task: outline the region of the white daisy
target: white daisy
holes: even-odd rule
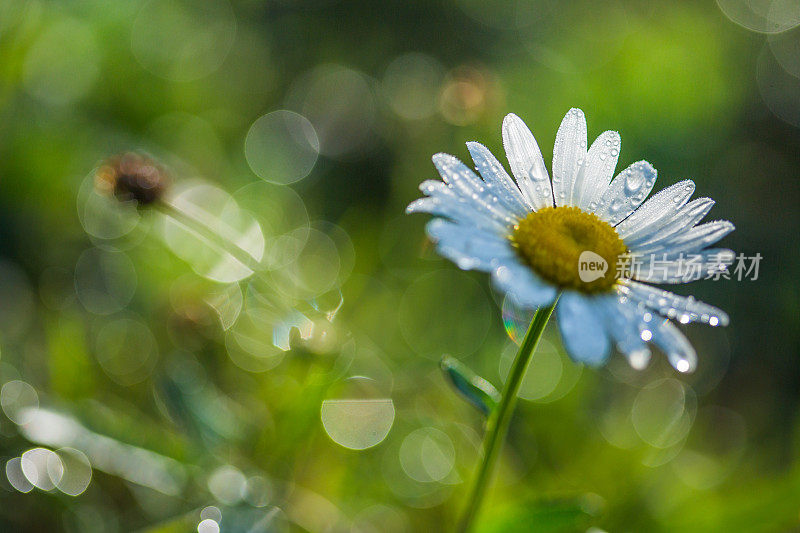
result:
[[[636,368],[643,368],[650,360],[649,342],[660,348],[678,371],[687,372],[696,368],[696,352],[671,319],[684,323],[697,322],[726,326],[729,317],[721,310],[690,297],[678,296],[645,283],[681,283],[705,278],[725,270],[736,255],[729,249],[707,248],[735,229],[728,220],[698,224],[715,203],[707,197],[688,201],[696,187],[690,179],[674,184],[644,201],[656,181],[656,170],[646,161],[635,162],[612,179],[620,152],[620,135],[608,130],[599,136],[587,150],[587,128],[583,111],[572,108],[562,121],[555,140],[552,182],[538,145],[523,121],[512,113],[505,117],[502,129],[504,147],[515,182],[488,149],[477,142],[466,143],[480,178],[456,157],[439,153],[432,157],[443,181],[424,181],[419,188],[428,196],[410,203],[407,212],[426,212],[439,216],[428,223],[427,232],[440,253],[464,269],[491,272],[495,286],[524,308],[534,309],[549,305],[561,293],[555,312],[565,348],[574,360],[598,366],[607,360],[614,345]],[[578,268],[580,255],[588,250],[608,266],[604,276],[584,282]],[[619,270],[618,266],[633,263],[640,268]]]

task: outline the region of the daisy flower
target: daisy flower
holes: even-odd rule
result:
[[[674,323],[702,322],[714,326],[728,324],[728,316],[721,310],[697,300],[654,287],[648,283],[676,284],[720,275],[736,257],[731,250],[709,247],[735,229],[729,221],[700,222],[715,203],[709,198],[690,199],[696,188],[692,180],[679,181],[646,199],[656,182],[656,170],[646,161],[636,162],[613,177],[621,149],[619,133],[606,130],[587,148],[587,127],[583,111],[572,108],[565,116],[556,135],[551,180],[535,138],[520,118],[510,113],[503,121],[502,138],[512,176],[485,146],[475,142],[466,143],[478,175],[451,154],[435,154],[432,159],[443,181],[424,181],[419,188],[426,196],[408,205],[407,213],[426,212],[437,216],[427,224],[427,232],[440,253],[463,269],[490,272],[495,286],[523,308],[536,309],[554,305],[563,344],[573,360],[592,365],[604,364],[615,346],[635,368],[644,368],[650,360],[650,343],[661,349],[678,371],[687,372],[696,367],[696,352]]]

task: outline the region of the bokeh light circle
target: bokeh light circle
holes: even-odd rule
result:
[[[203,182],[191,182],[178,187],[167,200],[170,210],[163,220],[162,232],[166,243],[174,253],[188,263],[196,273],[211,280],[228,283],[241,280],[251,275],[264,256],[265,241],[260,225],[253,215],[240,207],[228,192]]]
[[[275,310],[266,305],[262,306],[250,296],[240,316],[226,334],[225,341],[227,352],[232,362],[244,370],[251,372],[263,372],[271,369],[278,365],[283,360],[285,353],[285,347],[276,346],[275,330],[284,322],[284,318]]]
[[[108,315],[122,310],[130,303],[136,290],[137,282],[137,276],[135,268],[132,262],[125,253],[108,251],[97,248],[93,248],[84,251],[78,259],[75,268],[75,289],[79,301],[89,312],[100,315]]]
[[[232,465],[223,465],[214,470],[209,477],[207,483],[209,490],[216,499],[225,505],[233,505],[239,502],[243,499],[245,492],[247,479],[241,471]]]
[[[410,53],[398,57],[391,62],[387,68],[381,83],[382,91],[392,110],[400,117],[406,120],[418,120],[426,118],[435,113],[440,86],[444,77],[444,68],[434,57],[419,53]]]
[[[778,33],[783,32],[800,24],[800,4],[795,0],[763,0],[759,1],[747,0],[716,0],[720,10],[732,21],[751,31],[762,33]]]
[[[260,181],[244,186],[233,194],[234,198],[239,205],[255,217],[262,229],[265,239],[265,246],[262,263],[263,269],[274,270],[291,264],[301,252],[308,238],[310,223],[307,209],[303,200],[292,188]]]
[[[212,519],[204,519],[198,523],[197,530],[198,533],[220,533],[220,527],[218,522]]]
[[[313,125],[319,139],[319,149],[321,154],[333,157],[343,157],[362,150],[375,139],[374,130],[376,109],[371,80],[358,71],[339,65],[328,64],[316,67],[294,82],[287,98],[287,107],[297,111],[307,118]]]
[[[131,232],[138,224],[141,218],[135,201],[121,201],[109,195],[98,191],[95,182],[95,172],[91,172],[82,182],[77,197],[77,209],[80,222],[87,234],[94,238],[105,240],[117,239]]]
[[[759,91],[764,102],[769,109],[775,116],[796,127],[800,127],[800,79],[792,75],[784,69],[770,50],[765,44],[757,60],[756,71],[756,79]]]
[[[311,298],[324,293],[336,287],[340,277],[342,262],[336,242],[324,232],[312,228],[308,232],[305,242],[294,261],[273,273],[276,288],[284,295],[293,298]]]
[[[130,385],[143,381],[150,373],[158,360],[158,348],[156,340],[150,329],[143,321],[130,317],[122,317],[111,321],[103,325],[98,332],[95,341],[95,353],[97,361],[110,378],[121,385]]]
[[[22,468],[22,462],[20,457],[14,457],[6,462],[5,469],[6,477],[13,488],[22,493],[29,493],[34,487],[34,485],[30,483],[24,474]]]
[[[400,447],[399,456],[400,462],[406,475],[419,482],[441,482],[452,472],[455,464],[455,448],[452,441],[448,435],[432,426],[415,430],[405,437]]]
[[[562,379],[562,376],[565,372],[565,365],[557,349],[546,340],[542,339],[539,344],[527,368],[517,396],[524,399],[536,401],[545,399],[555,391]],[[512,344],[509,348],[504,351],[499,361],[499,373],[504,382],[507,378],[512,362],[517,350],[517,346]]]
[[[55,464],[60,463],[60,458],[52,451],[43,447],[38,447],[26,451],[21,456],[21,461],[20,465],[25,478],[34,486],[45,491],[49,491],[55,488],[54,480],[50,476],[49,470],[56,471],[64,467],[59,466],[54,468],[53,466],[48,468],[49,463]]]
[[[5,414],[10,420],[19,425],[23,425],[30,421],[31,416],[39,405],[38,393],[31,385],[24,381],[18,380],[13,380],[5,383],[0,390],[0,406]]]
[[[774,57],[783,68],[787,72],[796,78],[800,78],[800,27],[789,31],[774,35],[768,37],[767,42]]]
[[[142,6],[133,24],[131,35],[131,48],[136,59],[147,69],[157,75],[170,80],[181,82],[191,81],[207,76],[219,68],[230,51],[236,32],[236,20],[230,3],[226,0],[151,0]]]
[[[650,445],[657,448],[668,448],[677,444],[685,438],[691,428],[696,410],[696,399],[691,388],[674,378],[665,378],[651,383],[638,392],[631,410],[631,419],[634,428],[641,439]]]
[[[72,496],[80,496],[89,486],[92,476],[91,464],[87,456],[79,450],[72,448],[66,447],[58,450],[48,458],[47,467],[48,473],[55,487],[63,493]]]
[[[201,509],[200,516],[201,520],[210,519],[217,522],[221,522],[222,518],[222,511],[218,507],[214,506],[208,506]]]
[[[245,158],[253,172],[267,182],[284,185],[294,183],[308,176],[317,161],[320,149],[319,139],[312,123],[300,114],[285,109],[265,114],[254,122],[247,133],[244,145]]]
[[[336,395],[323,400],[320,412],[321,421],[325,431],[332,441],[345,448],[353,450],[364,450],[380,444],[387,436],[394,422],[395,410],[393,401],[382,389],[377,381],[363,376],[355,376],[344,381]]]

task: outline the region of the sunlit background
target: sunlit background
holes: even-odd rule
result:
[[[245,0],[0,0],[0,531],[307,532],[398,533],[442,530],[454,521],[478,453],[483,414],[455,394],[438,367],[443,354],[454,356],[500,388],[528,317],[492,290],[485,276],[463,271],[435,255],[424,235],[425,216],[403,214],[422,180],[437,177],[429,157],[440,150],[467,159],[464,141],[479,140],[501,154],[501,117],[513,110],[532,127],[549,165],[557,125],[570,106],[587,112],[590,139],[610,128],[622,133],[621,168],[645,158],[659,170],[658,188],[688,177],[718,202],[711,216],[733,220],[738,230],[723,243],[747,255],[763,255],[758,280],[707,281],[677,288],[729,311],[730,327],[683,326],[700,354],[697,372],[679,376],[659,354],[645,371],[633,371],[619,354],[603,370],[585,369],[567,359],[555,329],[550,327],[519,392],[522,400],[479,531],[786,531],[800,529],[800,282],[800,7],[795,0],[718,0],[714,2],[463,0],[444,2]],[[116,156],[147,165],[165,179],[165,199],[153,207],[118,201],[101,186]]]

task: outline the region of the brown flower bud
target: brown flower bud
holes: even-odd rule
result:
[[[145,155],[132,152],[128,152],[108,158],[98,169],[95,178],[96,187],[100,190],[114,196],[123,201],[135,200],[141,205],[147,205],[156,201],[162,196],[167,184],[167,178],[165,170],[157,163]]]

